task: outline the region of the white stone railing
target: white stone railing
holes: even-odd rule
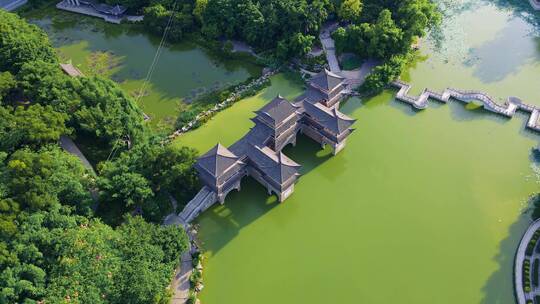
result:
[[[396,94],[396,99],[412,105],[415,109],[426,109],[430,98],[446,103],[452,98],[468,103],[472,101],[479,101],[485,109],[491,112],[511,118],[519,110],[530,114],[529,118],[527,122],[527,128],[540,132],[540,124],[538,120],[540,113],[540,108],[532,105],[521,102],[518,98],[512,97],[508,98],[506,102],[502,105],[495,102],[488,94],[477,91],[467,91],[448,88],[444,90],[441,94],[428,89],[424,89],[420,96],[412,96],[407,94],[412,86],[400,80],[396,80],[391,83],[392,86],[399,88],[399,90]]]

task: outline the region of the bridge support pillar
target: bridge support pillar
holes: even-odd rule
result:
[[[346,140],[343,141],[338,144],[333,146],[333,155],[335,155],[341,151],[342,150],[343,150],[346,144]]]

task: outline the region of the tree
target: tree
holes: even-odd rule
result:
[[[0,241],[6,241],[17,232],[17,228],[15,222],[16,215],[20,212],[19,204],[9,197],[8,173],[5,161],[8,155],[4,152],[0,152]],[[11,259],[11,255],[3,250],[5,249],[0,244],[0,267]]]
[[[54,143],[58,141],[61,135],[66,135],[71,133],[71,130],[64,125],[68,118],[67,114],[54,111],[51,106],[42,106],[37,104],[26,108],[20,106],[15,109],[13,116],[18,132],[22,133],[21,143],[37,147],[49,143]]]
[[[313,0],[308,6],[305,13],[307,26],[307,32],[314,33],[318,33],[320,29],[323,22],[327,19],[332,6],[329,0]]]
[[[305,56],[306,55],[310,52],[312,48],[313,42],[315,39],[315,37],[310,35],[304,35],[301,33],[295,33],[291,38],[289,42],[289,48],[290,52],[296,56],[301,57]]]
[[[64,134],[70,134],[71,131],[65,125],[68,115],[54,111],[51,106],[42,107],[38,104],[30,106],[26,109],[21,106],[16,107],[13,112],[4,107],[0,107],[0,150],[7,151],[11,151],[22,145],[28,145],[35,148],[48,143],[54,143],[58,141],[60,136]]]
[[[153,193],[147,180],[141,174],[130,172],[122,172],[124,173],[114,175],[110,178],[100,178],[98,185],[101,193],[102,201],[111,200],[120,204],[124,207],[141,207],[143,203],[153,196]]]
[[[279,59],[285,60],[292,57],[302,57],[311,51],[312,45],[315,37],[310,35],[304,35],[301,33],[296,33],[289,38],[284,40],[283,40],[278,43],[277,51],[277,55]]]
[[[392,81],[399,77],[402,71],[406,64],[410,60],[405,56],[396,55],[391,57],[388,61],[374,68],[371,74],[366,77],[366,81],[364,83],[359,90],[369,93],[377,93],[383,90],[386,85],[387,84]]]
[[[80,105],[80,99],[76,93],[81,89],[81,84],[78,78],[73,78],[66,75],[62,72],[57,64],[38,60],[29,62],[23,64],[19,72],[16,76],[23,94],[32,102],[44,105],[52,105],[56,111],[72,114]]]
[[[7,72],[0,72],[0,104],[2,104],[3,100],[10,92],[11,91],[16,88],[17,83],[14,77],[10,72],[6,71]]]
[[[43,32],[12,15],[0,11],[0,71],[8,70],[0,74],[0,97],[22,96],[30,105],[13,107],[16,103],[0,105],[0,303],[148,303],[166,303],[168,283],[181,254],[189,244],[182,227],[163,227],[145,222],[141,217],[117,219],[118,228],[114,229],[94,216],[91,206],[94,202],[89,193],[96,183],[94,175],[90,174],[77,158],[60,149],[56,144],[60,135],[70,133],[72,125],[77,133],[98,143],[105,143],[121,156],[112,161],[105,162],[100,179],[103,201],[99,204],[111,208],[110,202],[118,202],[130,208],[139,205],[155,211],[153,220],[161,222],[162,214],[154,197],[154,191],[163,197],[167,189],[174,190],[178,184],[186,184],[186,191],[193,191],[197,180],[192,165],[196,154],[190,149],[166,149],[162,144],[162,139],[150,138],[142,120],[142,114],[133,100],[113,82],[99,77],[69,77],[60,71],[51,47],[51,59],[47,58],[49,45]],[[191,1],[186,0],[174,21],[182,31],[193,23]],[[133,149],[123,151],[117,147],[124,145]],[[139,5],[146,0],[129,0]],[[171,7],[172,3],[163,3],[164,7]],[[159,166],[168,166],[161,173]]]
[[[19,145],[22,139],[24,131],[17,128],[17,123],[12,112],[9,108],[0,106],[0,151],[10,151]]]
[[[74,120],[77,129],[86,133],[106,143],[115,148],[122,147],[124,143],[133,144],[144,137],[145,128],[142,113],[130,96],[128,96],[112,81],[98,76],[89,78],[81,78],[81,87],[78,92],[82,104],[74,114]]]
[[[174,194],[178,197],[186,200],[192,197],[198,190],[199,186],[197,173],[193,166],[197,159],[197,152],[193,149],[185,147],[179,147],[171,145],[151,147],[151,151],[145,153],[146,157],[141,157],[141,168],[143,173],[152,183],[154,189],[158,190],[163,190]]]
[[[204,21],[203,17],[208,4],[208,0],[195,0],[195,6],[194,4],[193,14],[196,20],[199,24],[203,24],[205,22]]]
[[[171,205],[167,195],[172,193],[182,203],[187,202],[199,189],[198,176],[193,166],[196,161],[197,155],[195,150],[188,148],[169,145],[165,146],[161,145],[159,138],[151,138],[148,142],[137,145],[130,150],[122,152],[116,159],[101,163],[98,169],[99,173],[98,185],[101,191],[101,207],[106,208],[110,212],[110,206],[115,206],[119,211],[120,215],[127,212],[133,211],[135,207],[141,207],[151,213],[142,215],[147,219],[154,221],[161,221],[163,210],[170,210],[161,204]],[[165,200],[160,200],[159,197],[165,197]]]
[[[164,30],[167,23],[167,20],[170,15],[169,11],[161,4],[155,4],[145,8],[144,11],[144,17],[143,21],[145,25],[153,32],[157,34],[158,33],[163,33]]]
[[[395,14],[398,26],[402,29],[407,42],[410,44],[413,40],[414,37],[421,37],[426,34],[426,30],[439,24],[441,20],[441,15],[437,10],[436,4],[428,0],[406,0],[404,1],[400,1],[400,5]]]
[[[141,217],[127,217],[122,225],[114,229],[95,219],[90,220],[81,216],[73,215],[68,208],[61,208],[57,206],[48,211],[39,211],[31,214],[22,212],[18,217],[19,232],[7,242],[0,242],[0,303],[32,303],[37,300],[47,303],[64,303],[64,302],[105,304],[140,303],[157,303],[163,300],[167,285],[181,255],[188,248],[188,239],[181,227],[172,226],[168,227],[147,223]]]
[[[302,0],[291,1],[285,0],[272,0],[268,1],[256,0],[208,0],[203,19],[202,32],[210,38],[215,38],[222,36],[231,39],[238,39],[246,41],[256,48],[261,49],[276,49],[278,56],[287,59],[298,54],[294,52],[289,52],[291,37],[298,34],[308,37],[317,35],[321,25],[327,18],[331,5],[329,0],[314,0],[310,1]]]
[[[368,50],[368,54],[373,57],[382,59],[389,58],[391,55],[405,51],[409,49],[410,45],[403,45],[402,42],[403,34],[400,28],[397,27],[392,19],[390,11],[385,9],[381,12],[377,21],[366,34],[369,42]]]
[[[338,10],[338,14],[341,19],[344,20],[348,21],[355,22],[359,20],[361,15],[363,5],[361,1],[362,0],[343,0],[340,5]]]
[[[8,196],[20,205],[22,209],[35,211],[40,210],[47,210],[55,205],[62,204],[74,206],[81,213],[88,213],[92,200],[88,190],[93,182],[83,166],[79,160],[54,146],[47,146],[36,152],[26,149],[20,149],[13,153],[7,161],[6,171],[8,191]]]
[[[46,34],[36,26],[29,24],[15,14],[9,13],[2,10],[0,13],[0,71],[8,71],[17,73],[23,64],[27,62],[39,60],[52,63],[57,63],[56,53],[52,47]]]
[[[128,217],[123,225],[117,229],[120,239],[118,248],[122,254],[123,263],[116,281],[116,287],[119,292],[115,302],[140,304],[151,303],[158,303],[164,298],[165,288],[169,283],[173,268],[178,265],[180,256],[187,248],[188,240],[180,227],[169,227],[163,228],[157,225],[147,223],[139,217]]]

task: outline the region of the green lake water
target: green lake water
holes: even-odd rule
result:
[[[138,96],[159,44],[161,38],[147,34],[132,26],[109,24],[98,19],[86,17],[53,9],[44,9],[24,15],[32,22],[44,29],[49,35],[61,58],[65,63],[70,61],[87,75],[95,73],[105,75],[118,82],[131,96]],[[208,52],[188,42],[168,44],[163,48],[154,72],[138,103],[145,113],[151,117],[151,126],[170,129],[181,109],[187,107],[190,100],[202,93],[246,80],[248,77],[260,75],[260,66],[236,60],[220,60]]]
[[[224,204],[210,209],[198,218],[199,235],[207,256],[204,273],[205,289],[200,295],[205,304],[279,303],[326,303],[503,304],[514,303],[512,280],[513,257],[520,237],[530,221],[529,196],[538,190],[538,165],[533,160],[531,148],[538,144],[538,135],[524,129],[526,116],[517,115],[511,120],[453,102],[446,105],[434,103],[425,111],[418,112],[392,98],[395,91],[387,91],[368,100],[350,99],[342,107],[342,111],[358,120],[344,150],[335,156],[307,138],[300,137],[296,147],[288,147],[284,153],[303,166],[302,175],[292,196],[281,204],[258,183],[248,178],[243,181],[241,191],[231,193]],[[424,85],[437,90],[447,86],[483,90],[498,98],[516,95],[531,103],[540,104],[540,53],[534,27],[523,18],[515,16],[520,8],[502,8],[486,2],[474,1],[445,1],[450,20],[444,23],[445,38],[436,50],[432,40],[422,42],[422,53],[429,58],[418,62],[403,77],[413,83],[419,92]],[[281,74],[272,78],[272,85],[257,96],[241,101],[216,116],[204,126],[179,138],[175,144],[192,146],[204,152],[218,141],[228,146],[248,131],[253,112],[279,93],[291,98],[301,93],[302,86]]]

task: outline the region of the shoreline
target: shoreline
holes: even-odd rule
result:
[[[538,219],[531,223],[523,235],[515,255],[514,270],[514,290],[516,298],[518,304],[526,304],[529,299],[525,293],[523,289],[523,264],[525,260],[526,256],[526,250],[528,245],[532,238],[534,233],[540,228],[540,219]]]

